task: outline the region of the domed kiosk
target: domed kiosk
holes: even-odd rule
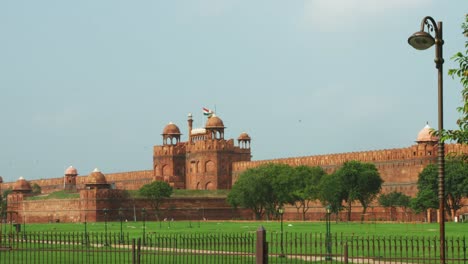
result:
[[[208,135],[211,139],[224,139],[224,131],[225,127],[223,122],[219,117],[214,114],[212,114],[208,119],[205,126],[206,131]]]
[[[95,168],[93,171],[87,178],[86,185],[85,183],[86,189],[108,189],[110,188],[110,184],[108,184],[106,179],[104,175],[99,169]]]
[[[14,194],[15,193],[21,193],[25,194],[30,193],[32,192],[32,188],[29,182],[27,181],[22,177],[20,177],[15,183],[12,190]]]
[[[250,147],[250,143],[251,139],[249,135],[245,132],[242,132],[239,136],[237,140],[238,140],[238,144],[240,148],[245,149],[249,149]]]
[[[77,169],[72,166],[70,166],[65,170],[64,175],[64,189],[67,191],[76,191],[76,178],[78,174]]]
[[[429,126],[428,122],[423,129],[421,129],[417,136],[416,142],[419,143],[437,143],[438,141],[438,137],[433,134],[433,129]]]
[[[162,135],[163,137],[163,145],[174,145],[180,142],[180,136],[182,135],[178,126],[171,122],[169,124],[164,127]]]
[[[433,129],[429,126],[428,122],[424,127],[425,128],[421,129],[417,136],[416,143],[417,141],[417,155],[420,156],[436,156],[433,154],[437,154],[437,150],[436,146],[438,142],[438,137],[433,134]],[[416,155],[416,151],[414,154]]]

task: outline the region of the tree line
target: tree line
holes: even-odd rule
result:
[[[397,207],[402,208],[404,212],[412,211],[416,213],[420,213],[432,208],[438,209],[437,180],[437,164],[429,164],[419,175],[417,184],[418,190],[416,197],[412,198],[400,192],[380,193],[383,181],[377,169],[374,164],[355,161],[348,161],[333,173],[328,174],[320,167],[300,166],[294,167],[284,164],[265,164],[258,167],[249,169],[241,174],[228,195],[227,200],[233,207],[241,207],[251,209],[257,219],[278,217],[278,209],[288,204],[296,207],[298,213],[305,219],[311,203],[318,201],[324,206],[329,206],[331,212],[337,214],[342,211],[346,211],[346,219],[351,221],[352,204],[358,202],[362,207],[361,221],[369,206],[375,201],[381,206],[389,209],[391,220],[395,220],[394,212]],[[466,157],[449,157],[445,165],[446,174],[445,179],[445,201],[450,218],[455,216],[457,211],[463,207],[463,198],[468,198],[468,165]]]
[[[337,213],[343,210],[347,211],[347,219],[351,220],[352,202],[358,202],[362,205],[364,214],[369,205],[376,197],[380,191],[383,182],[377,169],[374,164],[355,161],[348,161],[333,173],[329,175],[320,167],[300,166],[294,167],[284,164],[265,164],[258,167],[249,169],[242,173],[228,195],[227,200],[234,208],[239,206],[253,210],[256,219],[268,218],[277,216],[278,209],[287,204],[294,205],[304,221],[311,202],[318,200],[324,205],[330,206],[331,212]]]

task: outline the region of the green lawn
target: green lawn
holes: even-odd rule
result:
[[[252,263],[251,253],[255,251],[255,231],[262,225],[267,231],[267,240],[269,245],[270,263],[323,263],[319,260],[327,254],[327,246],[325,238],[325,222],[284,222],[284,244],[280,236],[281,224],[277,221],[206,221],[202,222],[192,221],[175,221],[173,222],[146,222],[146,243],[142,249],[142,263],[169,263],[181,260],[187,263]],[[13,245],[14,250],[0,255],[0,263],[49,263],[81,263],[85,261],[91,263],[130,263],[131,252],[129,247],[133,238],[143,238],[143,222],[122,222],[123,237],[120,236],[120,222],[107,222],[107,229],[109,236],[104,236],[105,223],[99,223],[87,223],[86,227],[88,236],[84,235],[84,223],[68,223],[26,224],[26,235],[18,234],[11,235],[3,233],[2,243],[7,246]],[[438,224],[408,223],[337,223],[333,222],[331,226],[332,232],[330,251],[334,256],[343,256],[343,241],[346,241],[350,257],[357,256],[367,259],[376,258],[399,259],[403,262],[413,262],[411,258],[437,259]],[[457,223],[446,223],[447,238],[465,236],[467,224]],[[460,259],[464,251],[451,243],[463,240],[451,239],[450,245],[449,255]],[[14,230],[11,225],[2,225],[2,232]],[[277,258],[283,247],[287,258]],[[200,250],[204,252],[192,254],[189,250]],[[240,255],[223,254],[223,252],[236,252]],[[35,259],[39,262],[30,261]]]
[[[261,225],[269,232],[280,232],[280,221],[179,221],[162,221],[160,222],[145,222],[147,233],[171,234],[178,233],[190,234],[211,233],[246,233],[255,232]],[[424,223],[348,223],[341,222],[339,223],[331,222],[331,232],[345,235],[366,236],[438,236],[439,230],[439,225],[435,223],[428,224]],[[22,225],[22,229],[26,228],[26,232],[84,232],[85,227],[84,223],[47,223],[45,224],[30,224]],[[284,232],[291,233],[325,233],[325,222],[293,222],[285,221],[283,224]],[[133,237],[141,236],[143,229],[143,222],[140,221],[136,222],[122,222],[122,231],[129,234]],[[446,236],[462,236],[467,234],[468,225],[461,223],[446,223]],[[104,232],[105,228],[105,222],[87,223],[86,227],[88,232]],[[120,232],[120,222],[107,222],[107,228],[108,232]],[[2,231],[9,231],[12,226],[3,224]]]

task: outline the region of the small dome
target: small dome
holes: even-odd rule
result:
[[[214,114],[210,117],[209,117],[206,123],[205,127],[208,128],[224,128],[224,125],[222,120]]]
[[[103,173],[96,168],[93,171],[87,178],[87,185],[102,185],[107,184],[107,181]]]
[[[67,168],[65,172],[65,175],[78,175],[77,169],[72,166],[71,166]]]
[[[167,125],[166,125],[164,129],[162,134],[165,135],[179,135],[181,134],[180,130],[177,125],[176,125],[171,122]]]
[[[249,135],[245,132],[242,132],[238,138],[238,140],[249,140],[251,139]]]
[[[438,137],[434,135],[432,135],[432,128],[428,125],[430,124],[426,124],[426,125],[418,134],[416,142],[436,142],[438,141]]]
[[[32,191],[31,184],[22,177],[20,177],[15,183],[13,187],[13,191],[28,192]]]

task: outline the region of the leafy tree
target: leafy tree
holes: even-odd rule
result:
[[[286,164],[279,164],[269,163],[259,167],[259,172],[269,178],[272,190],[272,194],[268,196],[270,200],[266,205],[266,213],[267,217],[274,216],[278,216],[277,213],[278,209],[286,204],[292,204],[295,202],[295,198],[293,195],[293,191],[295,187],[295,183],[292,177],[294,172],[294,168]]]
[[[270,177],[264,172],[267,170],[264,165],[259,167],[248,169],[241,174],[229,193],[227,197],[228,203],[235,208],[239,206],[250,209],[254,213],[257,220],[261,219],[265,213],[266,208],[270,207],[274,200]]]
[[[0,195],[0,222],[6,216],[7,208],[7,197],[11,192],[12,194],[12,189],[10,188],[3,191],[3,195],[1,192]]]
[[[298,166],[294,168],[291,176],[292,186],[291,193],[293,200],[291,204],[295,205],[298,212],[298,214],[301,209],[302,219],[305,222],[305,216],[309,208],[310,202],[314,200],[319,199],[319,185],[322,178],[326,173],[321,167]]]
[[[459,78],[462,85],[462,96],[464,105],[457,108],[457,109],[461,116],[457,121],[458,126],[458,130],[450,130],[444,131],[442,138],[444,140],[451,139],[456,141],[459,143],[468,143],[468,39],[465,43],[465,51],[456,53],[451,59],[457,63],[458,63],[458,68],[449,69],[448,74],[454,78],[455,76]],[[465,17],[465,21],[461,27],[465,36],[468,37],[468,13]]]
[[[42,190],[40,186],[36,183],[33,183],[31,189],[32,187],[32,193],[33,195],[37,195],[41,194]]]
[[[406,208],[409,207],[411,198],[403,193],[395,191],[387,194],[381,194],[378,198],[378,203],[382,206],[390,209],[390,218],[393,222],[395,219],[393,213],[397,207],[401,207],[405,209],[404,210],[406,213]]]
[[[383,182],[377,169],[374,164],[368,163],[362,163],[358,161],[349,161],[344,163],[342,167],[335,172],[340,179],[341,179],[342,189],[344,193],[344,201],[346,202],[347,220],[350,221],[351,219],[352,202],[359,201],[363,207],[362,215],[366,213],[367,208],[372,200],[374,200],[380,191]]]
[[[344,185],[343,185],[341,177],[335,173],[327,176],[322,177],[319,186],[319,199],[323,205],[329,205],[331,209],[331,212],[337,215],[343,208],[342,202],[346,197],[346,193]]]
[[[155,212],[157,218],[159,219],[159,211],[160,205],[163,199],[171,196],[173,192],[173,188],[167,183],[163,181],[154,181],[154,182],[147,184],[143,185],[139,190],[140,195],[149,199],[152,208]]]
[[[452,218],[462,206],[461,200],[466,197],[468,197],[468,163],[463,157],[449,157],[445,164],[445,189],[444,200],[446,208],[450,209],[449,214]],[[419,191],[417,195],[412,207],[417,209],[438,208],[438,168],[437,164],[430,164],[424,168],[424,170],[419,174],[418,183],[418,187]],[[427,202],[423,200],[427,198]]]
[[[438,208],[438,202],[437,193],[430,189],[423,189],[418,192],[416,197],[410,200],[410,205],[411,209],[415,211],[416,213],[420,213],[425,211],[430,208]]]

